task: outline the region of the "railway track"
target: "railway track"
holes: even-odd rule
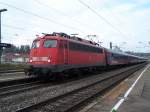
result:
[[[0,70],[0,74],[5,73],[11,73],[20,72],[24,72],[24,70],[22,69],[18,69],[20,70],[6,70],[4,71]]]
[[[32,77],[32,78],[15,79],[13,80],[8,81],[4,81],[0,82],[0,98],[15,94],[26,91],[27,90],[33,89],[38,87],[42,86],[41,83],[42,82],[44,81],[40,80],[37,78]]]
[[[36,81],[30,84],[30,81],[24,85],[23,80],[20,84],[15,82],[15,84],[10,83],[9,85],[11,85],[10,88],[7,89],[8,85],[2,84],[4,85],[3,90],[1,89],[3,91],[3,93],[1,93],[0,100],[0,111],[10,112],[18,110],[19,111],[23,111],[18,109],[22,109],[26,107],[30,107],[31,106],[55,97],[62,95],[67,93],[92,84],[102,80],[109,77],[113,76],[114,74],[118,74],[128,70],[135,67],[136,66],[129,66],[131,67],[120,68],[122,69],[117,69],[112,71],[106,72],[96,75],[85,77],[81,78],[81,77],[76,79],[66,80],[62,82],[56,82],[56,83],[49,81],[51,82],[46,84],[41,83],[41,84],[37,82],[37,84],[36,85]],[[6,89],[4,89],[5,87],[6,87]],[[138,66],[140,65],[135,65]],[[14,92],[17,91],[16,93]],[[22,86],[21,84],[22,82]],[[32,88],[33,86],[33,90]]]
[[[29,77],[31,78],[27,77],[26,78],[14,79],[8,80],[0,81],[0,88],[11,86],[24,84],[37,81],[40,79],[35,77]]]
[[[64,81],[54,80],[48,80],[43,78],[43,79],[36,78],[32,78],[30,79],[25,81],[24,79],[23,83],[21,82],[20,84],[20,80],[16,80],[18,81],[19,81],[19,82],[13,85],[5,86],[0,88],[0,98],[7,97],[11,95],[18,94],[22,92],[28,91],[36,89],[48,87],[57,85],[69,82],[76,80],[78,79],[62,80]]]
[[[106,75],[99,80],[93,83],[74,89],[70,91],[65,92],[65,93],[54,96],[55,97],[48,98],[44,100],[28,106],[24,107],[21,108],[16,111],[19,112],[25,112],[23,111],[30,112],[28,111],[37,112],[47,112],[45,111],[50,112],[71,112],[75,110],[79,105],[91,98],[95,96],[114,85],[115,84],[121,81],[144,66],[144,64],[140,64],[142,65],[137,65],[129,68],[123,71],[117,71],[112,74]]]
[[[41,82],[43,81],[34,81],[36,82],[31,82],[20,84],[9,86],[4,87],[0,88],[0,98],[8,96],[15,94],[16,94],[29,90],[39,88],[43,86],[47,86],[43,83]]]

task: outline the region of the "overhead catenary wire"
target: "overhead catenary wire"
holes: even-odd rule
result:
[[[20,27],[12,25],[6,24],[2,24],[3,26],[9,28],[17,30],[28,31],[29,32],[36,31],[37,33],[41,33],[42,32],[43,34],[43,31],[39,32],[41,31],[33,30],[33,28],[30,28],[34,26],[40,29],[44,29],[45,27],[44,28],[45,25],[44,24],[40,25],[33,23],[28,23],[24,25],[23,26],[25,27]],[[14,21],[9,21],[8,23],[12,22],[10,23],[16,23],[17,22],[19,24],[21,23],[19,22],[23,23],[26,21],[20,20],[21,21],[16,20],[17,21],[12,20]],[[50,28],[52,26],[46,25],[46,28]],[[9,17],[9,19],[10,19],[10,18]],[[8,20],[8,19],[7,18],[7,20]],[[21,25],[19,25],[19,26],[20,26]]]
[[[8,27],[14,29],[25,31],[31,31],[26,29],[27,28],[17,27],[12,25],[2,24],[4,27]]]
[[[102,20],[110,26],[115,30],[125,37],[127,36],[121,31],[117,28],[110,22],[104,17],[99,13],[93,9],[87,4],[81,0],[78,0],[79,2],[90,10],[95,14]]]
[[[70,26],[59,22],[49,18],[41,16],[35,13],[25,10],[21,8],[19,8],[15,6],[5,3],[0,1],[0,4],[2,4],[17,10],[30,15],[34,16],[47,21],[51,23],[59,25],[67,28],[70,29],[79,30],[77,31],[85,32],[83,31],[82,30],[75,27]]]
[[[122,23],[118,17],[114,12],[113,10],[109,10],[109,14],[108,12],[109,17],[112,17],[112,15],[114,19],[117,24],[121,24]],[[105,4],[105,8],[108,9],[109,9],[110,5],[109,2],[106,4]],[[104,8],[104,7],[100,7],[101,9],[99,10],[103,10]]]
[[[55,13],[57,13],[65,17],[70,20],[72,20],[72,22],[74,22],[80,25],[82,25],[89,28],[94,25],[92,24],[87,24],[77,20],[78,19],[70,18],[69,15],[55,8],[51,7],[48,5],[44,3],[39,0],[34,0],[35,2],[42,6],[46,7],[51,10],[55,11]]]
[[[28,35],[27,37],[32,35],[32,34],[28,32],[31,32],[35,30],[30,29],[22,28],[24,27],[19,27],[11,25],[6,24],[2,24],[3,27],[9,28],[15,30],[13,29],[18,30],[25,32],[26,31],[25,35],[26,34],[28,33]],[[18,36],[18,33],[15,32],[14,34],[8,34],[7,32],[7,36],[8,36],[12,35],[11,38],[11,39],[15,37],[13,37],[12,36],[15,36],[17,34]],[[1,39],[6,40],[7,40],[9,39],[3,38]],[[40,33],[42,32],[34,31],[38,33]]]
[[[27,31],[31,31],[40,32],[32,29],[21,27],[16,26],[7,24],[1,24],[5,27],[6,27],[14,29],[14,28],[18,30]]]
[[[43,33],[32,29],[29,29],[25,28],[12,25],[5,24],[1,24],[5,27],[8,28],[15,30],[14,29],[16,30],[20,30],[24,32],[24,31],[29,32],[33,32],[33,31],[37,33]]]

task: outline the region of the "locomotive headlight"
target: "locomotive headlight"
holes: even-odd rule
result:
[[[34,60],[30,59],[30,63],[31,62]]]
[[[48,62],[51,62],[50,58],[49,60],[48,58]]]
[[[48,56],[48,58],[47,62],[49,62],[50,64],[51,60],[51,56]]]

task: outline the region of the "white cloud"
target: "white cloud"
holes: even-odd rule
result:
[[[9,29],[10,34],[14,34],[19,32],[19,36],[23,38],[17,38],[11,42],[17,45],[24,44],[31,43],[37,33],[44,32],[49,33],[54,32],[64,32],[69,34],[74,33],[78,33],[81,35],[96,34],[99,36],[97,40],[102,41],[104,46],[108,47],[110,41],[119,45],[119,44],[123,42],[127,42],[127,44],[123,46],[125,50],[133,50],[137,51],[138,49],[135,47],[139,46],[138,41],[150,41],[148,37],[149,37],[150,33],[148,30],[150,25],[149,21],[150,19],[150,8],[144,8],[138,9],[138,7],[144,4],[149,3],[149,0],[134,0],[126,2],[107,0],[82,0],[86,3],[100,14],[110,22],[116,28],[123,32],[125,36],[121,34],[92,12],[76,0],[38,0],[47,6],[37,3],[36,0],[28,1],[25,6],[24,3],[26,2],[22,2],[18,0],[14,0],[13,4],[11,0],[6,1],[2,0],[3,2],[8,3],[32,12],[37,14],[45,18],[50,19],[48,20],[40,19],[40,18],[29,15],[15,10],[8,7],[8,12],[4,18],[10,17],[5,20],[4,24],[10,24],[18,27],[22,27],[31,30],[29,31],[22,31],[14,29]],[[148,51],[149,48],[141,48],[140,51]],[[3,33],[7,33],[7,31],[3,29]],[[9,18],[13,18],[13,21],[9,19]]]

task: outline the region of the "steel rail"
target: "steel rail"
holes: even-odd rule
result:
[[[22,69],[18,69],[20,70],[9,70],[1,71],[0,69],[0,74],[3,73],[11,73],[20,72],[24,72],[24,70]]]
[[[114,82],[115,83],[121,80],[122,79],[123,79],[136,71],[144,66],[144,64],[136,66],[135,66],[133,70],[133,67],[125,71],[123,71],[119,73],[112,75],[114,76],[108,76],[106,79],[106,77],[103,79],[99,81],[89,85],[76,89],[66,93],[62,94],[46,100],[44,101],[42,101],[38,103],[34,104],[30,106],[25,107],[17,110],[16,112],[32,111],[35,109],[38,109],[44,106],[50,104],[48,105],[53,104],[55,104],[53,103],[59,101],[59,100],[69,96],[76,93],[84,90],[90,87],[92,87],[98,84],[102,84],[102,83],[107,81],[108,80],[113,82],[112,80],[113,78],[117,78],[118,76],[122,76],[124,77]],[[73,105],[72,107],[65,110],[65,111],[69,111],[70,110],[75,107]],[[107,88],[108,88],[108,84],[107,87],[103,88],[103,90]],[[102,91],[102,90],[95,93],[96,95],[97,93]],[[121,74],[126,74],[126,73],[128,74],[124,76],[124,75]],[[91,98],[93,96],[92,94]]]
[[[0,88],[9,87],[10,86],[14,86],[22,84],[23,84],[27,83],[25,84],[29,83],[34,82],[39,80],[39,78],[35,77],[28,77],[26,78],[13,79],[9,80],[0,81]]]
[[[21,84],[20,84],[9,86],[4,87],[0,88],[0,98],[8,96],[15,94],[17,94],[25,91],[34,89],[39,88],[42,86],[44,86],[46,85],[40,82],[42,81],[34,81],[36,82],[32,82]]]

